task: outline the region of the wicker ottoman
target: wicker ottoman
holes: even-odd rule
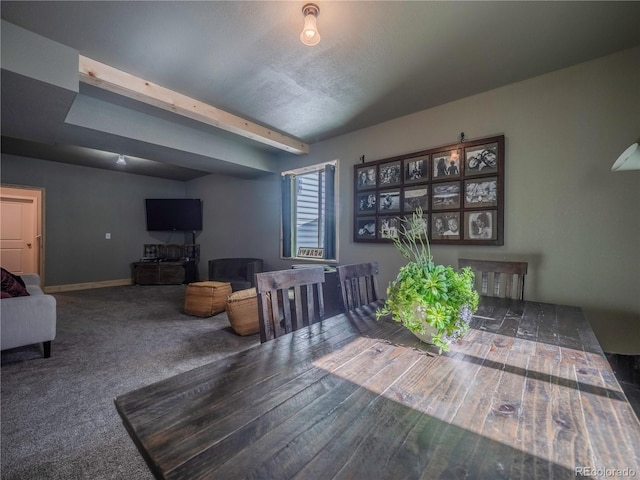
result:
[[[201,282],[196,282],[188,284],[185,297],[184,310],[186,314],[203,317],[209,317],[224,311],[226,306],[227,298],[232,293],[231,284],[226,282],[206,281]]]
[[[250,289],[240,290],[232,293],[228,296],[226,308],[229,321],[234,331],[240,335],[249,335],[257,333],[260,331],[259,323],[257,295],[255,287]]]

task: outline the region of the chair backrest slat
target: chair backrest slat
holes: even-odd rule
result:
[[[494,288],[494,292],[493,296],[498,297],[502,296],[501,295],[501,288],[500,290],[502,276],[501,272],[494,272],[493,274]],[[505,290],[504,288],[505,293],[509,290],[505,288]]]
[[[378,270],[378,266],[377,262],[366,263],[338,266],[337,268],[344,307],[348,311],[379,299],[377,280]]]
[[[323,294],[324,270],[321,266],[317,268],[306,268],[266,272],[256,274],[256,288],[258,300],[258,313],[260,324],[260,334],[261,342],[265,342],[324,319],[324,307]]]
[[[482,295],[506,298],[512,298],[524,300],[524,282],[528,267],[528,262],[514,262],[462,259],[458,259],[458,268],[470,267],[476,274],[476,279],[480,276],[480,292]],[[493,296],[488,292],[493,291]],[[492,283],[493,288],[489,287]]]
[[[482,280],[481,286],[481,293],[484,295],[488,295],[488,276],[487,272],[482,272],[481,276]]]
[[[505,292],[511,292],[513,287],[513,275],[511,274],[505,274],[506,279],[505,284]],[[515,290],[514,295],[518,296],[520,294],[516,291]],[[515,283],[518,284],[518,282]]]

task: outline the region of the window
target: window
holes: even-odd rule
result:
[[[330,260],[336,260],[336,214],[335,210],[336,200],[335,178],[337,161],[333,161],[310,167],[289,171],[282,173],[282,257],[311,258]]]

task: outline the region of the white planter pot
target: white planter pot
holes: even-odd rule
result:
[[[424,334],[417,332],[412,332],[415,336],[425,343],[429,344],[433,344],[433,337],[437,334],[437,330],[429,324],[426,320],[427,315],[424,309],[417,305],[414,305],[413,310],[413,316],[416,317],[416,316],[424,318],[422,324],[425,330]]]
[[[426,332],[422,334],[418,332],[412,332],[415,336],[425,343],[433,345],[433,338],[437,333],[437,329],[432,326],[424,320],[422,322],[425,331]],[[467,323],[471,320],[472,313],[466,306],[463,310],[462,317]],[[424,316],[426,319],[426,314],[422,308],[416,306],[414,309],[414,314],[418,314]],[[450,344],[453,340],[459,336],[455,334],[451,337],[443,337],[447,344]]]
[[[433,337],[437,334],[437,330],[429,324],[425,322],[422,323],[425,327],[425,333],[423,334],[416,332],[412,332],[415,336],[423,342],[429,344],[433,345]]]

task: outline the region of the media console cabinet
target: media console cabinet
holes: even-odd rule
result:
[[[136,262],[133,265],[133,275],[135,284],[146,285],[178,284],[197,282],[197,280],[195,260],[188,261],[168,262],[148,262],[150,261]]]
[[[132,264],[134,284],[143,285],[162,285],[191,283],[199,280],[197,265],[199,258],[199,245],[195,244],[176,245],[146,244],[144,248],[144,256],[142,260]]]

